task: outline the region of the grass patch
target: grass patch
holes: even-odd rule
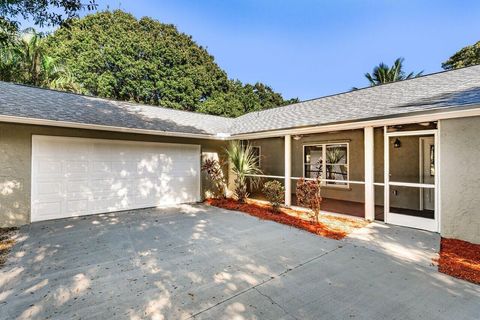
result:
[[[279,212],[273,212],[269,206],[250,200],[245,203],[239,203],[232,199],[209,199],[205,203],[218,207],[230,210],[234,210],[243,212],[261,219],[273,221],[305,230],[311,233],[337,240],[342,239],[356,229],[366,226],[369,222],[358,219],[351,219],[344,217],[339,217],[331,215],[320,214],[318,223],[310,221],[306,212],[285,208],[281,208]]]

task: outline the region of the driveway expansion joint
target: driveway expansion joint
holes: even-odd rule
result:
[[[280,307],[281,310],[285,312],[287,315],[291,316],[296,319],[296,318],[284,310],[284,308],[282,307],[271,298],[258,291],[257,287],[264,285],[268,283],[273,280],[283,276],[292,271],[302,267],[323,257],[343,247],[343,245],[340,245],[335,248],[331,250],[325,252],[295,266],[291,268],[288,268],[284,271],[276,275],[271,276],[270,278],[263,281],[251,287],[245,289],[211,306],[192,315],[188,319],[194,319],[201,314],[214,308],[218,306],[250,291],[254,290],[271,301],[274,304]]]

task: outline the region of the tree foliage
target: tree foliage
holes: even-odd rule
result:
[[[76,84],[67,68],[54,58],[46,54],[45,50],[44,41],[41,35],[32,30],[28,30],[25,32],[17,35],[12,42],[0,48],[0,80],[27,84],[31,85],[76,92],[80,92],[80,87]]]
[[[374,67],[372,74],[366,72],[365,76],[369,82],[371,86],[376,86],[382,84],[404,80],[413,78],[421,76],[423,74],[423,70],[417,73],[413,72],[408,73],[408,74],[404,71],[403,66],[404,58],[397,58],[391,67],[382,62],[377,66]]]
[[[229,80],[226,74],[216,63],[206,49],[196,44],[189,35],[179,32],[175,26],[161,23],[150,18],[145,17],[138,20],[130,14],[117,10],[96,13],[70,22],[68,28],[62,27],[56,30],[47,40],[49,55],[64,62],[72,72],[74,79],[93,95],[109,98],[162,106],[177,109],[229,116],[238,116],[248,111],[259,110],[285,104],[291,101],[284,101],[282,96],[263,84],[245,85],[238,81]]]
[[[73,17],[77,17],[79,12],[84,9],[89,10],[94,10],[97,6],[95,0],[90,0],[87,2],[80,0],[0,0],[0,44],[4,44],[12,41],[16,32],[18,32],[19,23],[17,19],[22,18],[25,20],[33,19],[34,24],[42,27],[60,25]]]
[[[480,41],[472,45],[463,48],[450,57],[449,59],[442,63],[442,69],[448,70],[460,68],[480,64]]]

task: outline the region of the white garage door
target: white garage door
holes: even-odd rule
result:
[[[156,206],[200,201],[200,145],[169,144],[65,137],[32,136],[32,210],[31,221],[37,221],[98,213]]]

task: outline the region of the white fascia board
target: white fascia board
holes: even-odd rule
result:
[[[288,135],[309,134],[343,130],[362,129],[369,126],[379,127],[412,123],[424,122],[466,117],[480,116],[480,106],[476,105],[468,109],[444,111],[444,112],[425,113],[414,115],[398,116],[394,117],[352,122],[347,122],[329,125],[322,125],[257,132],[242,134],[221,133],[213,134],[205,134],[173,132],[157,130],[141,129],[122,127],[81,123],[32,118],[12,116],[0,115],[0,122],[40,125],[70,128],[130,133],[164,136],[191,138],[214,140],[241,140],[256,139]]]
[[[178,137],[217,140],[222,140],[215,135],[190,133],[174,132],[155,130],[120,127],[102,125],[78,123],[74,122],[50,120],[20,117],[0,115],[0,122],[38,125],[59,127],[81,129],[96,130],[114,132],[131,133],[153,135]]]
[[[449,119],[467,117],[480,116],[480,110],[479,106],[475,106],[474,108],[431,113],[424,113],[415,115],[399,116],[370,120],[343,123],[328,125],[308,126],[308,127],[285,129],[232,135],[230,139],[246,140],[251,139],[256,139],[272,137],[277,137],[287,135],[294,135],[309,134],[336,131],[345,130],[362,129],[369,126],[378,127],[403,124],[435,121]]]

